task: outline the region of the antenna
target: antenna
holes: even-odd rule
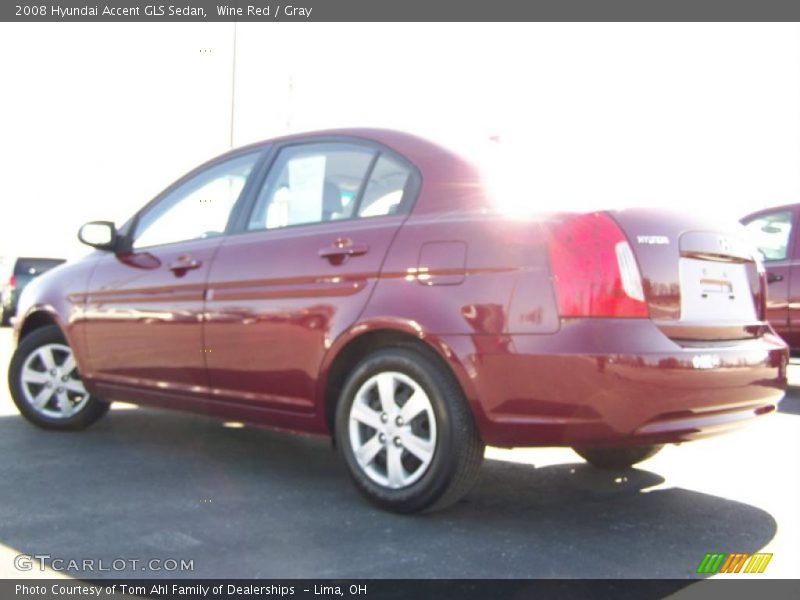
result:
[[[236,73],[236,61],[237,39],[237,21],[234,21],[233,26],[233,44],[231,72],[231,90],[230,113],[230,133],[229,144],[232,149],[234,145],[234,135],[235,95]]]
[[[286,128],[287,133],[291,133],[292,129],[292,108],[294,85],[294,80],[291,71],[288,76],[287,101]]]

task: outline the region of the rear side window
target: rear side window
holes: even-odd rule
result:
[[[381,155],[371,173],[359,210],[359,216],[368,217],[394,214],[401,211],[407,196],[406,192],[411,176],[409,169],[397,161],[385,155]]]
[[[15,275],[31,275],[35,276],[43,273],[65,262],[64,260],[56,259],[21,258],[16,261],[14,272]]]
[[[744,224],[752,241],[760,252],[765,260],[785,260],[789,253],[789,243],[791,236],[793,212],[786,210],[759,216]]]
[[[323,144],[308,144],[288,147],[281,150],[257,199],[248,223],[248,230],[272,229],[296,225],[331,221],[352,218],[366,175],[375,157],[375,151],[353,144],[327,143]]]

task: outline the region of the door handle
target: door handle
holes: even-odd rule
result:
[[[168,269],[173,272],[175,276],[180,277],[186,274],[187,271],[199,268],[202,264],[202,262],[190,257],[179,257],[176,261],[168,265]]]
[[[349,240],[345,239],[339,239],[331,246],[319,250],[319,256],[335,264],[341,263],[347,257],[363,255],[367,253],[369,249],[368,245],[354,244]]]
[[[771,272],[767,272],[767,283],[770,284],[776,282],[782,281],[784,278],[782,275]]]

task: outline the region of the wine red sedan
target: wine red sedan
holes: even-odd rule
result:
[[[481,464],[485,446],[571,446],[592,465],[623,469],[652,455],[661,445],[718,433],[774,411],[784,392],[788,349],[765,320],[765,274],[738,224],[725,227],[687,215],[645,210],[562,212],[519,189],[519,204],[541,209],[525,217],[501,211],[479,167],[451,150],[411,135],[381,130],[345,130],[285,137],[235,150],[203,165],[177,181],[119,228],[106,221],[85,224],[78,237],[96,250],[81,260],[57,268],[25,288],[15,328],[19,342],[8,373],[11,392],[20,412],[35,424],[48,429],[81,429],[103,416],[114,398],[265,426],[332,436],[360,492],[384,508],[406,512],[443,507],[467,493]]]

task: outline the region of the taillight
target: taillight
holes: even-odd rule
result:
[[[648,317],[648,309],[644,299],[641,276],[631,248],[623,232],[612,218],[604,213],[597,212],[573,217],[554,228],[549,246],[550,260],[560,317]]]
[[[9,288],[14,289],[16,288],[16,279],[14,275],[11,275],[9,279],[7,284]]]

